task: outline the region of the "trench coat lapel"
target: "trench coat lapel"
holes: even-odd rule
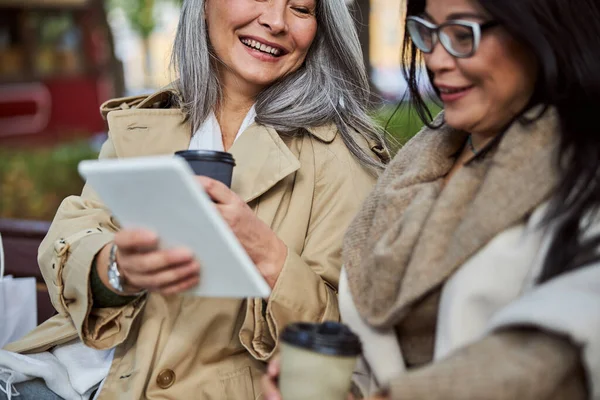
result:
[[[255,123],[246,129],[235,142],[230,151],[236,161],[232,182],[232,188],[244,201],[249,202],[255,199],[267,191],[284,178],[300,168],[300,162],[283,141],[274,129]]]

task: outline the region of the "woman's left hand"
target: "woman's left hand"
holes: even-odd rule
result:
[[[270,287],[274,287],[287,257],[287,247],[283,241],[277,237],[271,228],[257,217],[252,209],[234,192],[221,182],[204,176],[197,176],[197,180],[216,204],[217,209],[228,224]]]
[[[261,380],[261,384],[262,392],[266,400],[281,400],[281,394],[278,388],[278,380],[280,372],[280,363],[279,356],[276,356],[269,362],[266,373]]]

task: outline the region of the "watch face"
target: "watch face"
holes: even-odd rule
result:
[[[115,290],[119,291],[123,291],[121,279],[121,277],[116,267],[116,266],[111,265],[108,270],[108,279],[109,283]]]

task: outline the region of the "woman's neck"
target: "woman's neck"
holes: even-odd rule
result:
[[[478,152],[485,147],[499,134],[495,133],[470,133],[470,142],[472,146],[472,152]]]
[[[254,97],[235,92],[224,90],[222,99],[217,106],[215,110],[216,117],[221,129],[223,145],[224,150],[227,151],[233,144],[240,128],[248,112],[253,105],[255,101]]]
[[[446,176],[443,182],[445,186],[458,170],[459,170],[470,160],[490,143],[498,134],[482,133],[471,133],[468,141],[456,159],[455,163]]]

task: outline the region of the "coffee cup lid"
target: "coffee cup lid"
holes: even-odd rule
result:
[[[223,162],[231,164],[235,166],[235,161],[233,157],[230,153],[226,152],[209,150],[182,150],[175,152],[175,155],[182,157],[188,160],[209,161]]]
[[[346,326],[342,324],[334,322],[327,322],[319,324],[299,323],[288,325],[284,330],[281,336],[282,340],[291,345],[324,354],[338,356],[357,356],[361,354],[361,344],[359,338]]]

